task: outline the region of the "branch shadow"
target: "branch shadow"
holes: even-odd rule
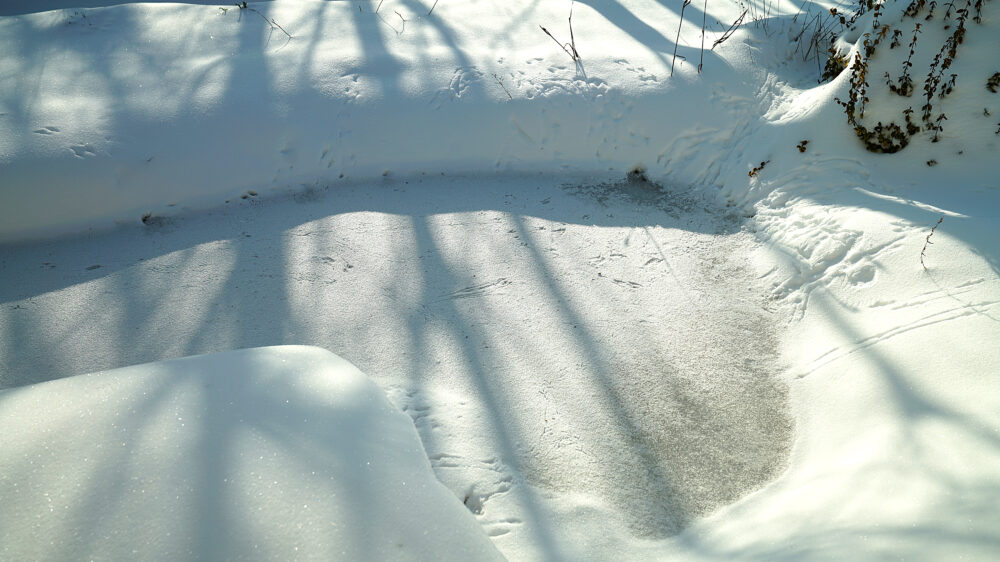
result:
[[[48,314],[4,308],[4,347],[19,352],[3,356],[6,387],[74,373],[229,349],[281,344],[311,344],[337,352],[384,385],[402,385],[419,393],[454,384],[483,405],[479,412],[494,437],[489,446],[530,485],[520,491],[535,537],[548,557],[561,557],[568,549],[534,488],[566,491],[565,463],[583,458],[591,491],[634,523],[631,531],[651,539],[674,535],[692,521],[767,481],[780,469],[790,425],[733,402],[736,396],[758,395],[781,416],[784,394],[772,384],[769,364],[747,365],[743,354],[769,354],[766,337],[757,351],[694,353],[677,365],[690,343],[676,347],[639,325],[628,327],[636,341],[627,344],[615,336],[615,306],[633,307],[611,278],[601,278],[588,297],[562,289],[567,264],[553,265],[538,233],[583,229],[632,231],[658,260],[678,260],[653,238],[670,229],[708,238],[737,234],[740,224],[691,191],[628,180],[600,184],[559,186],[533,176],[517,179],[456,178],[420,184],[401,180],[320,190],[309,197],[241,201],[238,208],[192,215],[154,226],[129,227],[83,239],[67,239],[3,248],[3,268],[23,268],[43,254],[59,263],[2,288],[14,302],[37,302]],[[518,317],[516,301],[483,301],[473,289],[488,280],[489,257],[523,263],[507,275],[541,307],[529,317]],[[525,403],[516,390],[524,385],[549,390],[546,403],[559,410],[566,426],[556,441],[538,438],[535,402]],[[541,338],[511,333],[516,325],[537,320],[557,328]],[[440,351],[441,337],[454,344],[447,353],[458,371],[444,374],[429,359]],[[420,433],[427,451],[441,452],[451,445],[424,428]],[[577,383],[569,395],[551,372],[553,360]],[[730,319],[736,334],[757,332],[761,326]],[[41,339],[61,317],[73,319],[54,338]],[[89,341],[111,341],[99,355],[83,352]],[[719,378],[705,389],[693,364]],[[684,283],[676,263],[667,265],[671,284]],[[764,436],[746,457],[740,447],[756,442],[740,432]],[[714,332],[711,314],[703,317],[698,333]],[[572,268],[586,268],[586,253],[569,259]],[[722,417],[713,408],[716,397],[729,407]],[[689,293],[682,300],[695,307],[705,302]],[[564,451],[561,439],[572,434],[573,447]],[[368,227],[359,231],[357,217],[369,217]],[[94,261],[104,265],[91,271],[80,265]],[[58,358],[47,371],[42,366],[45,357]],[[524,376],[535,369],[540,375],[528,383]],[[734,447],[711,446],[716,437]],[[495,238],[481,228],[506,233]],[[614,487],[602,484],[619,476]],[[210,447],[226,449],[218,439]],[[68,269],[62,259],[76,260]]]
[[[456,547],[447,539],[459,534],[458,543],[475,544],[460,534],[475,530],[473,523],[461,529],[445,528],[462,507],[435,487],[414,486],[409,494],[405,482],[388,481],[386,475],[407,466],[430,471],[406,419],[361,375],[346,374],[347,383],[316,368],[317,350],[312,350],[305,361],[292,369],[267,353],[229,354],[157,364],[139,372],[93,375],[93,394],[80,396],[44,422],[47,428],[32,443],[19,442],[17,450],[36,460],[10,471],[20,510],[0,516],[0,527],[12,552],[48,558],[71,559],[90,555],[217,559],[301,555],[331,560],[351,551],[366,559],[389,559],[403,547],[446,553]],[[47,498],[58,511],[39,521],[29,516],[39,503],[23,499],[27,494]],[[24,388],[0,392],[0,407],[23,409]],[[422,510],[450,516],[410,525],[408,514]],[[56,450],[51,446],[68,437],[96,440],[96,449],[78,443]],[[389,530],[393,537],[365,538],[369,529],[385,529],[388,519],[404,524]],[[400,509],[394,492],[428,504]],[[350,397],[316,394],[320,389],[346,388]],[[430,472],[414,473],[411,485],[425,482]],[[110,397],[123,408],[118,411],[100,406]],[[44,400],[49,395],[32,388],[31,400]]]
[[[926,381],[900,368],[882,347],[876,345],[857,351],[866,367],[862,373],[842,373],[846,376],[874,376],[877,397],[868,400],[889,401],[875,406],[898,416],[888,422],[882,417],[877,431],[889,434],[885,450],[866,453],[875,457],[867,462],[864,471],[846,476],[848,481],[873,479],[873,489],[862,493],[891,503],[899,489],[912,491],[914,504],[902,510],[874,508],[871,520],[855,522],[850,518],[808,508],[795,519],[777,514],[757,524],[773,527],[763,530],[767,536],[781,536],[782,540],[743,542],[737,550],[722,546],[727,541],[710,541],[707,534],[685,533],[677,538],[685,549],[713,558],[738,557],[757,560],[794,560],[837,557],[864,552],[868,556],[907,556],[911,553],[935,557],[944,553],[989,558],[1000,550],[1000,538],[990,530],[996,525],[995,503],[1000,496],[1000,481],[995,474],[958,468],[964,466],[980,466],[984,459],[1000,456],[1000,440],[995,423],[962,406],[959,395],[936,396]],[[844,309],[833,300],[817,299],[813,306],[819,307],[844,341],[860,341],[865,335]],[[845,476],[836,468],[823,478],[836,480]],[[990,377],[990,373],[965,373],[965,377]],[[831,485],[825,482],[816,482],[819,489]],[[883,487],[887,480],[894,483],[890,490]],[[937,354],[934,349],[916,353]],[[842,442],[828,445],[845,446]]]
[[[585,311],[587,303],[561,289],[527,223],[528,217],[556,224],[608,228],[669,228],[704,234],[732,234],[740,229],[737,220],[678,223],[699,201],[680,190],[626,182],[593,186],[574,196],[548,186],[544,193],[554,204],[538,196],[535,182],[521,178],[516,189],[502,183],[468,192],[473,178],[434,194],[397,182],[323,189],[302,206],[294,198],[238,201],[235,211],[215,210],[81,237],[0,246],[0,261],[5,279],[0,290],[3,386],[20,386],[71,374],[214,351],[287,343],[314,343],[343,355],[380,381],[406,380],[411,387],[430,388],[419,359],[429,340],[425,311],[444,317],[467,383],[488,407],[484,413],[495,433],[503,461],[529,474],[529,481],[544,488],[563,467],[547,467],[517,446],[538,426],[518,409],[517,400],[492,368],[514,370],[509,358],[489,347],[492,327],[512,319],[499,312],[488,318],[470,316],[468,309],[440,295],[468,285],[470,266],[444,248],[435,227],[440,216],[489,212],[509,216],[518,242],[500,242],[525,258],[548,313],[573,330],[562,333],[588,366],[576,372],[611,429],[627,438],[616,449],[632,483],[617,490],[604,490],[608,502],[632,512],[643,533],[656,538],[672,535],[701,515],[771,477],[774,467],[759,469],[748,488],[745,482],[709,501],[682,497],[681,488],[693,483],[669,469],[672,462],[696,462],[680,442],[663,438],[663,427],[651,427],[645,416],[662,422],[655,411],[642,412],[628,402],[650,387],[629,387],[636,365],[606,333],[597,333]],[[362,310],[386,291],[412,299],[412,287],[397,279],[371,291],[349,277],[363,267],[386,267],[380,256],[365,256],[365,244],[377,235],[342,230],[324,220],[373,212],[406,232],[396,261],[423,259],[427,271],[413,307],[398,324],[406,327],[381,337],[361,334]],[[679,424],[696,424],[704,436],[735,428],[714,426],[693,386],[672,378],[681,368],[663,355],[668,344],[639,329],[641,353],[653,358],[651,376],[664,376],[662,388],[652,389],[686,409]],[[231,72],[226,98],[272,98],[273,79],[249,58],[215,63]],[[623,29],[640,29],[638,38],[660,53],[674,46],[665,36],[618,5],[594,7]],[[226,427],[204,440],[203,483],[218,482],[228,461]],[[392,62],[380,25],[373,17],[355,15],[366,56]],[[562,551],[539,500],[528,491],[528,507],[545,554],[556,558]],[[199,526],[200,547],[212,550],[212,534],[238,534],[218,508],[220,497],[208,495],[198,510],[219,519],[221,527]],[[405,369],[376,357],[352,339],[380,341],[383,349],[397,341],[409,342]],[[269,46],[257,22],[241,21],[237,53],[258,53]],[[577,422],[573,429],[582,434],[595,414],[590,405],[563,400],[560,406]],[[431,17],[431,24],[463,66],[466,62],[448,25]],[[323,296],[357,290],[355,302],[331,311]],[[379,77],[384,92],[400,91],[400,83]],[[713,464],[731,462],[714,452],[699,448]],[[97,67],[110,85],[113,70],[107,62]],[[296,443],[278,428],[261,428],[276,432],[290,448]],[[604,448],[600,440],[583,438],[583,447]],[[95,354],[87,347],[97,339],[108,343]],[[665,400],[644,402],[650,410],[665,407]],[[57,255],[59,262],[37,263],[41,255]],[[619,467],[601,469],[600,478],[609,479]],[[434,435],[424,432],[425,447],[434,448]],[[317,294],[302,299],[303,282]],[[213,428],[221,422],[209,414],[204,423]],[[302,247],[295,237],[319,239]],[[119,101],[125,95],[117,90],[110,96]],[[323,269],[334,261],[341,270]],[[654,210],[634,211],[645,203]],[[764,379],[749,375],[751,385]],[[526,353],[535,346],[524,340]]]

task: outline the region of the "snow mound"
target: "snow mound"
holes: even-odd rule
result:
[[[312,2],[251,2],[243,11],[227,1],[217,5],[130,3],[97,8],[36,11],[64,6],[64,2],[34,2],[0,18],[0,75],[12,77],[0,83],[0,197],[0,241],[40,238],[224,205],[245,198],[262,198],[364,180],[461,174],[603,172],[646,168],[652,178],[668,172],[715,185],[729,167],[693,148],[719,144],[719,154],[740,155],[739,175],[744,175],[742,151],[729,146],[760,112],[755,96],[736,95],[746,90],[744,76],[726,70],[732,64],[710,50],[704,60],[712,81],[696,80],[694,65],[680,62],[671,81],[671,43],[639,21],[659,22],[666,28],[677,28],[678,14],[664,6],[645,2],[591,6],[575,3],[572,27],[585,60],[573,62],[538,26],[567,35],[568,2],[529,4],[449,2]],[[736,6],[720,8],[719,18],[731,23]],[[679,52],[694,61],[699,50],[687,46]],[[703,103],[718,99],[721,110]],[[120,4],[109,0],[85,4]]]
[[[331,559],[354,560],[403,559],[502,559],[471,514],[435,479],[410,418],[392,406],[378,387],[347,361],[316,347],[289,346],[243,350],[141,365],[75,377],[0,392],[0,493],[4,506],[0,513],[0,560],[53,559]]]

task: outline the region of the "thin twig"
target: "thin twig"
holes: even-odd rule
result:
[[[691,2],[691,0],[684,0],[682,6],[679,23],[677,35],[675,41],[675,45],[673,53],[670,76],[672,77],[674,72],[674,66],[677,56],[677,49],[679,41],[679,36],[681,31],[682,23],[683,25],[684,10]]]
[[[570,43],[563,44],[558,40],[544,27],[540,25],[539,27],[562,48],[573,61],[578,63],[581,59],[575,46],[575,39],[572,26],[573,6],[575,5],[575,1],[571,3],[570,13],[568,18],[569,30],[571,39]],[[685,0],[689,2],[691,0]]]
[[[569,51],[564,44],[560,43],[544,26],[540,26],[543,32],[544,32],[558,44],[571,59],[575,62],[577,59],[572,52]]]
[[[286,30],[272,18],[272,19],[268,20],[270,24],[271,24],[275,27],[276,27],[280,30],[290,39],[292,38],[291,34]],[[267,18],[264,19],[267,20]]]
[[[796,44],[796,49],[793,54],[797,54],[803,42],[800,40],[809,29],[809,26],[819,18],[821,14],[816,14],[810,21],[805,24],[800,32],[793,40]],[[808,58],[813,46],[813,44],[817,42],[818,31],[816,31],[808,42],[808,47],[806,52],[803,57],[803,61]],[[819,29],[822,24],[821,20],[817,25],[817,30]]]
[[[435,8],[438,2],[438,0],[435,0],[434,3],[429,11],[427,15],[431,15],[431,14]]]
[[[501,87],[505,92],[512,101],[514,99],[513,98],[511,94],[504,84],[502,79],[495,73],[493,73],[493,76]]]
[[[799,15],[803,12],[802,11],[806,4],[807,3],[803,2],[796,13],[793,17],[792,22],[795,23],[797,19],[798,15]],[[809,9],[810,11],[811,9],[811,5]]]
[[[930,240],[934,234],[937,228],[943,221],[943,215],[932,228],[930,232],[927,236],[925,240],[925,244],[921,252],[920,259],[921,264],[924,270],[928,270],[924,262],[925,255],[928,245],[934,244]]]
[[[769,39],[771,35],[768,33],[767,24],[769,20],[770,16],[770,10],[773,5],[773,0],[769,3],[765,0],[763,0],[764,12],[764,27],[765,33]]]
[[[698,72],[700,75],[703,65],[704,47],[705,39],[707,16],[707,0],[705,0],[703,11],[703,16],[702,37],[700,55],[699,63],[698,68]]]
[[[405,31],[406,24],[408,20],[403,17],[399,11],[395,10],[394,9],[394,13],[401,19],[402,25],[401,29],[398,30],[381,16],[377,16],[396,33],[397,37],[402,35]]]
[[[730,27],[723,35],[722,37],[716,40],[713,44],[711,50],[714,50],[715,47],[724,42],[729,38],[742,23],[748,12],[745,8],[742,14],[738,17]]]
[[[293,37],[279,24],[273,19],[269,19],[256,9],[251,7],[247,6],[246,2],[242,2],[242,4],[238,3],[236,5],[241,11],[245,9],[253,12],[260,16],[266,22],[270,25],[272,29],[276,28],[280,30],[290,39]]]
[[[575,39],[572,24],[573,8],[575,4],[575,0],[571,4],[570,14],[568,20],[569,26],[569,30],[571,38],[570,46],[574,57],[574,61],[579,61],[581,58],[575,46]]]
[[[821,13],[818,13],[813,16],[814,17],[806,22],[802,27],[799,33],[794,37],[793,41],[798,42],[805,33],[805,32],[809,30],[810,25],[814,22],[821,17]]]
[[[379,11],[382,4],[384,0],[380,0],[375,12],[377,14]]]

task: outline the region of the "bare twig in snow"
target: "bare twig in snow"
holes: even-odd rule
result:
[[[269,19],[265,17],[264,19],[269,22],[272,26],[277,28],[281,31],[290,39],[293,37],[286,30],[272,18],[273,19]],[[261,15],[258,11],[257,14]]]
[[[502,78],[501,78],[495,73],[493,73],[493,76],[501,87],[512,101],[514,99],[513,98],[511,94],[504,84]]]
[[[246,1],[236,4],[240,11],[247,10],[255,13],[267,22],[272,30],[276,28],[283,32],[290,40],[292,37],[284,28],[273,19],[269,19],[256,9],[248,6]]]
[[[765,35],[769,38],[771,36],[768,31],[767,26],[770,16],[770,10],[772,5],[773,7],[773,2],[769,3],[765,0],[763,0],[764,12],[763,26],[765,31]]]
[[[402,35],[405,31],[407,21],[400,12],[394,10],[394,12],[400,19],[402,23],[401,28],[397,30],[392,24],[387,21],[381,15],[377,16],[389,27],[396,33],[397,37]]]
[[[674,66],[677,56],[677,49],[679,41],[679,37],[681,29],[683,23],[684,11],[687,5],[691,4],[691,0],[684,0],[682,6],[678,28],[677,36],[676,36],[672,62],[670,76],[673,76],[674,70]]]
[[[723,35],[722,37],[718,39],[713,43],[712,49],[713,51],[715,47],[724,42],[729,38],[742,23],[748,11],[744,10],[742,14],[738,17],[730,27]]]
[[[575,4],[575,1],[571,2],[571,6],[569,18],[568,17],[569,30],[571,38],[570,47],[572,51],[575,61],[579,61],[581,59],[575,46],[575,39],[572,24],[573,8]]]
[[[943,215],[932,228],[930,232],[925,239],[925,243],[921,252],[920,257],[920,261],[922,266],[924,270],[927,270],[924,260],[926,251],[929,245],[932,245],[931,238],[934,234],[937,228],[943,221]]]
[[[802,13],[803,9],[806,5],[806,4],[807,3],[803,2],[794,16],[793,15],[792,21],[794,24],[797,20],[797,17]],[[809,9],[811,10],[811,5]]]
[[[575,39],[572,26],[573,4],[571,4],[569,19],[569,30],[571,38],[571,42],[566,44],[562,43],[558,40],[544,27],[540,25],[539,27],[563,49],[574,62],[579,62],[581,59],[575,46]]]
[[[438,2],[438,0],[435,0],[427,15],[431,15],[431,14],[435,8]]]
[[[704,46],[706,25],[707,19],[707,0],[705,0],[703,11],[703,16],[702,37],[700,55],[699,63],[698,68],[699,75],[703,66]]]
[[[573,53],[568,50],[566,46],[558,41],[544,26],[540,26],[540,28],[562,48],[572,60],[576,61],[577,60]]]

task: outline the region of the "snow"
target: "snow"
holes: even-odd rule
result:
[[[464,506],[436,480],[410,419],[390,404],[382,391],[350,363],[327,351],[300,345],[243,350],[128,367],[7,390],[0,394],[0,418],[5,428],[0,456],[0,497],[5,498],[0,523],[4,538],[0,556],[13,560],[73,558],[114,559],[503,559]]]
[[[53,405],[96,392],[81,382],[108,376],[62,377],[203,353],[281,344],[310,344],[330,350],[359,366],[407,417],[436,476],[480,525],[432,534],[419,548],[479,545],[484,532],[508,559],[996,559],[1000,554],[1000,349],[997,156],[1000,97],[984,86],[993,73],[994,3],[986,2],[954,59],[955,91],[933,102],[947,117],[938,143],[924,130],[897,154],[868,153],[845,120],[850,71],[819,85],[817,63],[793,37],[838,4],[751,4],[747,24],[706,56],[699,74],[701,7],[686,6],[673,77],[670,70],[680,7],[639,1],[573,3],[573,33],[582,59],[574,62],[537,25],[568,41],[569,2],[262,2],[221,10],[215,4],[60,3],[12,2],[0,11],[0,194],[0,387],[0,415],[25,395]],[[912,73],[919,89],[909,100],[887,92],[881,75],[897,76],[909,50],[881,45],[870,60],[867,128],[924,104],[920,84],[948,30],[940,7],[923,25]],[[708,45],[743,12],[737,2],[708,5]],[[833,27],[840,47],[859,51],[876,15],[869,12],[854,31]],[[903,31],[903,48],[914,23],[896,1],[882,9],[878,22]],[[17,432],[44,429],[35,409],[4,418]],[[260,519],[274,544],[290,544],[284,517]],[[76,439],[73,453],[104,462],[100,440]],[[75,473],[51,467],[28,485],[55,486]],[[343,443],[324,441],[313,449],[353,459]],[[418,500],[397,521],[425,524]],[[384,408],[374,424],[404,419]],[[184,394],[177,407],[196,408],[198,399]],[[114,377],[125,391],[142,378]]]
[[[752,240],[737,231],[739,218],[703,208],[713,204],[696,193],[660,190],[643,181],[561,186],[533,178],[447,178],[408,183],[394,180],[312,193],[308,198],[240,202],[240,206],[89,237],[26,244],[8,251],[6,267],[28,273],[7,285],[4,300],[11,302],[5,385],[22,385],[60,375],[235,348],[300,342],[335,350],[370,374],[413,419],[437,475],[478,515],[490,534],[542,546],[533,524],[598,512],[624,536],[663,537],[768,481],[783,469],[791,439],[786,387],[770,376],[778,370],[775,315],[764,310],[745,256]],[[586,553],[592,539],[581,540],[580,525],[567,525],[550,539],[569,559]],[[734,293],[733,279],[747,284]],[[74,329],[86,317],[87,330]]]
[[[414,3],[390,2],[377,15],[367,2],[263,2],[255,7],[295,34],[292,40],[253,13],[202,5],[132,4],[83,11],[63,10],[9,17],[0,22],[6,54],[0,72],[20,77],[3,92],[0,157],[9,185],[32,186],[10,195],[0,215],[0,241],[139,220],[145,213],[168,214],[185,207],[207,210],[252,191],[267,196],[333,180],[446,173],[619,170],[671,161],[677,155],[663,147],[692,124],[729,130],[730,117],[693,102],[745,86],[742,76],[723,72],[710,84],[696,80],[688,65],[670,83],[663,78],[670,61],[641,42],[647,36],[611,26],[598,9],[579,4],[573,16],[580,49],[599,50],[602,43],[616,44],[620,53],[577,66],[538,29],[538,23],[564,26],[567,6],[555,2],[529,8],[530,16],[508,3],[439,3],[430,17]],[[637,17],[610,4],[598,6],[623,26]],[[651,20],[674,17],[663,7],[645,6],[636,15]],[[663,94],[677,100],[672,111],[663,111]],[[398,34],[392,26],[402,23],[396,12],[409,21],[407,30]],[[723,65],[710,57],[705,72]],[[495,21],[509,22],[500,31]]]

